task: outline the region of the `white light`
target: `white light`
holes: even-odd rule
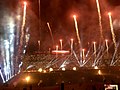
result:
[[[50,68],[49,70],[50,72],[53,71],[53,68]]]
[[[73,70],[76,71],[78,69],[75,67],[73,67]]]
[[[24,55],[26,52],[26,50],[23,50]]]
[[[30,76],[28,76],[24,79],[28,82],[30,81]]]
[[[0,69],[0,74],[3,81],[4,84],[5,82],[5,80],[1,71]]]
[[[45,73],[46,73],[46,70],[42,71]]]
[[[98,69],[97,65],[96,67],[95,65],[94,69]]]
[[[65,62],[59,67],[64,68],[66,66],[65,63]]]
[[[101,75],[102,74],[101,70],[98,70],[98,74]]]
[[[76,15],[73,15],[73,18],[76,18]]]
[[[62,71],[65,71],[65,68],[63,66]]]
[[[41,72],[42,72],[42,68],[39,68],[38,71]]]

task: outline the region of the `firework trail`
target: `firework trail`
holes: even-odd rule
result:
[[[102,23],[102,19],[100,9],[99,1],[97,0],[96,1],[97,7],[99,19],[99,23],[100,31],[101,38],[103,41],[103,36]]]
[[[60,43],[61,49],[62,51],[62,39],[60,39]]]
[[[97,62],[101,59],[98,59],[102,56],[101,53],[103,52],[103,48],[100,44],[97,50],[96,48],[96,52],[98,52],[96,55],[94,62],[93,60],[93,65],[92,66],[98,65],[97,64]],[[92,55],[95,55],[95,51],[94,54]]]
[[[39,39],[38,41],[39,51],[40,49],[41,41]]]
[[[77,22],[76,17],[77,16],[73,15],[75,25],[77,37],[78,39],[78,43],[81,44],[81,42],[79,34]]]
[[[21,30],[21,31],[20,44],[22,47],[22,44],[24,36],[24,30],[26,18],[26,8],[27,4],[28,3],[24,2],[24,6],[23,17]]]
[[[96,57],[96,42],[93,42],[93,45],[95,57]]]
[[[84,64],[85,60],[85,49],[82,49],[82,61]]]
[[[117,61],[115,59],[117,52],[118,49],[117,49],[119,45],[119,42],[116,46],[112,59],[110,66],[111,65],[115,65],[113,64]],[[115,60],[115,61],[114,62],[114,60]]]
[[[71,56],[73,52],[73,39],[71,39]]]
[[[81,66],[83,62],[82,61],[82,49],[81,51],[82,47],[81,41],[78,28],[76,17],[76,15],[73,15],[75,25],[76,31],[78,42],[80,46],[80,62],[79,62]]]
[[[73,54],[79,65],[81,66],[81,64],[77,56],[77,55],[73,49]]]
[[[109,14],[108,12],[110,26],[112,37],[115,49],[116,49],[116,41],[114,31],[113,29],[112,18],[110,11]]]
[[[56,50],[57,52],[59,48],[57,44],[56,46]],[[58,54],[56,51],[56,59],[58,55]]]
[[[107,49],[106,48],[107,52],[107,57],[108,55],[108,48],[109,50],[108,44],[108,40],[105,40],[105,44]]]
[[[53,46],[54,44],[54,40],[51,28],[49,22],[47,22],[47,25],[50,31],[50,33],[52,40]]]

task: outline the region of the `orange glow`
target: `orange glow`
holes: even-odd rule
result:
[[[76,71],[78,69],[75,67],[73,67],[73,70]]]
[[[109,12],[108,15],[111,15],[111,12]]]
[[[73,18],[76,18],[76,15],[73,15]]]
[[[44,70],[43,72],[46,73],[48,71]]]
[[[27,5],[27,2],[25,1],[22,3],[25,5]]]
[[[24,79],[28,82],[30,81],[30,76],[28,76]]]
[[[42,72],[42,68],[39,68],[38,71],[41,72]]]

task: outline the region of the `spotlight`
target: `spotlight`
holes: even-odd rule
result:
[[[46,73],[46,70],[42,71],[45,73]]]
[[[73,70],[76,71],[78,69],[75,67],[73,67]]]
[[[50,72],[53,71],[53,68],[50,68],[49,70]]]
[[[63,66],[62,71],[65,71],[65,68]]]
[[[42,72],[42,68],[39,68],[38,71],[41,72]]]
[[[102,74],[101,70],[98,70],[98,74],[101,75]]]
[[[94,66],[94,69],[98,69],[98,67],[96,66]]]
[[[27,76],[25,79],[27,82],[27,84],[30,80],[30,76]]]

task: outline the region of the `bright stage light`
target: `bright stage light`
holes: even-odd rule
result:
[[[53,68],[50,68],[49,70],[50,72],[53,71]]]
[[[96,66],[94,66],[94,69],[98,69],[98,67]]]
[[[27,76],[25,79],[27,82],[27,84],[30,80],[30,76]]]
[[[76,71],[78,69],[75,67],[73,67],[73,70]]]
[[[45,73],[48,71],[44,70],[42,71]]]
[[[54,54],[58,53],[56,54],[66,54],[70,52],[71,51],[63,50],[53,50],[52,53]]]
[[[42,68],[39,68],[38,71],[41,72],[42,72]]]
[[[101,70],[98,70],[98,74],[101,75],[102,74]]]
[[[65,71],[65,68],[63,66],[62,71]]]

